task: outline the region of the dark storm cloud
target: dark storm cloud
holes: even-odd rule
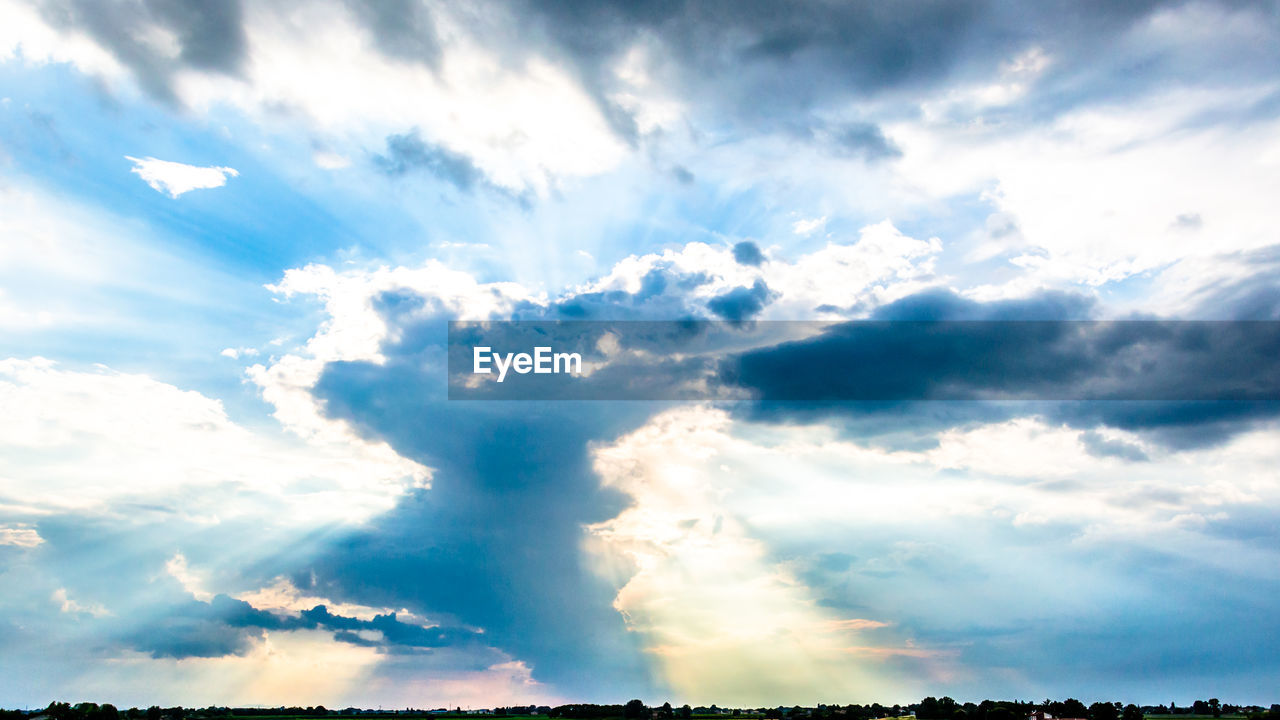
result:
[[[248,648],[250,639],[261,634],[262,629],[281,629],[285,623],[281,618],[255,609],[248,603],[218,594],[209,602],[189,601],[175,607],[157,609],[142,628],[130,634],[126,641],[135,648],[149,653],[154,657],[217,657],[242,653]]]
[[[541,35],[547,45],[571,61],[582,76],[604,78],[617,58],[641,37],[655,39],[672,65],[663,79],[685,89],[687,97],[705,99],[733,109],[731,113],[761,116],[780,111],[788,116],[835,92],[867,91],[944,76],[967,41],[967,30],[983,20],[985,2],[930,3],[926,2],[893,3],[707,2],[628,2],[620,1],[585,4],[550,1],[524,3],[515,11],[524,23]]]
[[[994,301],[983,303],[964,298],[948,290],[932,289],[910,295],[875,309],[871,316],[872,321],[1054,321],[1088,320],[1094,312],[1097,303],[1093,298],[1075,293],[1060,291],[1043,291],[1027,298]]]
[[[318,629],[332,632],[335,640],[366,646],[377,647],[389,652],[413,652],[425,649],[466,646],[486,652],[482,635],[474,630],[436,626],[428,627],[403,622],[393,613],[375,615],[371,620],[335,615],[322,604],[296,614],[281,615],[255,608],[247,602],[220,593],[207,602],[191,600],[174,606],[151,608],[143,625],[126,636],[126,643],[155,657],[216,657],[241,654],[248,649],[251,639],[267,631]]]
[[[601,488],[590,464],[589,444],[610,439],[643,422],[652,410],[638,405],[622,407],[430,401],[434,378],[409,357],[391,358],[385,366],[357,363],[331,364],[317,390],[332,416],[350,419],[364,434],[387,440],[399,453],[435,467],[431,490],[404,500],[375,525],[335,541],[323,555],[297,573],[295,582],[315,582],[314,591],[356,602],[397,604],[426,614],[445,613],[484,630],[487,642],[530,664],[535,678],[576,696],[599,698],[603,687],[639,695],[654,688],[636,638],[627,632],[623,618],[611,607],[618,587],[600,578],[584,560],[585,526],[612,518],[625,506],[621,497]],[[583,667],[593,668],[589,678],[582,675]]]
[[[1148,433],[1155,440],[1176,448],[1217,443],[1263,419],[1280,415],[1279,335],[1274,323],[1228,322],[1045,322],[1045,318],[1076,315],[1092,306],[1088,300],[1065,294],[1045,294],[1025,300],[976,303],[943,291],[907,297],[876,312],[875,319],[943,321],[921,325],[878,322],[838,324],[815,338],[754,350],[737,356],[725,366],[724,379],[756,390],[761,404],[746,411],[759,418],[775,417],[860,415],[912,417],[921,399],[1026,399],[1030,403],[961,403],[954,408],[956,422],[963,422],[969,411],[989,420],[1002,414],[1039,414],[1086,429],[1104,425]]]
[[[619,585],[600,576],[584,559],[585,526],[614,517],[625,505],[623,497],[600,486],[591,464],[590,444],[611,439],[645,422],[654,408],[636,402],[623,408],[599,404],[481,403],[444,401],[444,315],[433,312],[430,304],[399,297],[383,301],[383,312],[398,339],[383,348],[386,363],[341,362],[328,365],[314,392],[331,417],[346,418],[362,434],[387,441],[402,455],[434,467],[431,491],[410,494],[375,524],[335,538],[319,556],[292,574],[298,587],[340,601],[405,608],[432,618],[443,615],[484,631],[485,642],[530,665],[534,678],[570,695],[604,700],[603,692],[645,695],[657,687],[636,639],[612,604]],[[689,279],[660,271],[647,277],[640,292],[630,297],[583,297],[581,305],[569,305],[585,312],[604,312],[611,307],[633,312],[651,302],[666,306],[663,298]],[[558,318],[561,306],[540,311]]]
[[[471,326],[466,333],[449,332],[449,397],[460,400],[748,400],[758,403],[734,408],[757,417],[875,416],[886,433],[898,425],[930,434],[953,424],[1037,414],[1086,429],[1104,425],[1149,433],[1153,439],[1177,447],[1218,442],[1280,411],[1280,324],[1264,321],[1067,320],[1092,312],[1093,300],[1069,293],[1047,292],[1025,299],[980,303],[943,291],[927,291],[880,308],[871,319],[839,323],[744,322],[756,316],[772,294],[762,282],[713,297],[705,310],[726,321],[637,322],[638,318],[685,307],[666,274],[654,270],[636,293],[590,294],[583,299],[599,302],[591,313],[566,300],[574,315],[554,306],[543,318],[623,317],[623,321],[494,323]],[[509,373],[501,383],[474,374],[473,349],[486,346],[498,353],[532,352],[537,346],[578,353],[593,370],[586,375]],[[1139,459],[1133,450],[1093,439],[1091,452]],[[951,401],[944,411],[927,407],[932,401]],[[606,337],[618,351],[603,350]]]
[[[1025,101],[1030,114],[1037,117],[1090,101],[1096,96],[1121,95],[1170,82],[1197,82],[1202,76],[1159,55],[1160,51],[1121,47],[1128,32],[1157,10],[1178,7],[1180,2],[1047,2],[1031,4],[982,0],[951,2],[776,2],[765,0],[691,2],[679,1],[571,3],[558,0],[532,0],[511,8],[517,26],[528,29],[522,42],[567,61],[603,105],[617,82],[611,72],[617,61],[638,41],[656,45],[657,77],[703,114],[744,131],[784,131],[796,127],[821,129],[869,156],[890,157],[893,145],[879,142],[874,126],[830,128],[816,118],[821,111],[890,92],[921,92],[951,81],[989,81],[1001,64],[1032,46],[1041,46],[1056,59],[1043,88]],[[1256,46],[1228,48],[1234,78],[1267,73],[1274,51]],[[1110,71],[1099,77],[1098,62]]]
[[[208,3],[195,0],[45,0],[41,5],[42,14],[51,23],[58,27],[84,30],[133,72],[142,88],[164,102],[177,102],[171,83],[173,74],[184,67],[233,75],[239,74],[246,57],[247,48],[242,9],[238,0]],[[177,59],[171,59],[147,43],[144,38],[156,26],[173,33],[181,48]]]
[[[816,337],[743,353],[726,364],[726,376],[759,391],[761,400],[857,401],[1008,399],[1029,400],[1280,401],[1280,327],[1275,323],[1244,323],[1128,321],[1106,323],[1042,321],[878,322],[857,321],[828,328]]]

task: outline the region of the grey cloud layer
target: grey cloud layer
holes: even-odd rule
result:
[[[646,46],[656,81],[706,125],[727,128],[734,134],[780,133],[814,142],[832,153],[874,162],[894,159],[902,152],[871,118],[848,117],[847,107],[878,98],[890,98],[888,116],[917,113],[916,101],[940,84],[990,79],[1002,63],[1033,46],[1053,54],[1055,62],[1028,97],[988,118],[1003,123],[1037,122],[1069,108],[1164,87],[1247,82],[1270,73],[1280,53],[1275,42],[1194,45],[1179,52],[1128,37],[1155,13],[1187,5],[1182,2],[1053,2],[1032,4],[988,1],[879,3],[773,2],[615,1],[583,4],[533,0],[511,4],[434,6],[409,0],[382,3],[345,3],[349,16],[367,31],[376,49],[388,57],[438,70],[443,56],[435,15],[444,13],[507,64],[517,68],[537,54],[569,67],[616,135],[633,146],[641,142],[636,118],[614,98],[624,89],[613,68],[637,43]],[[209,4],[178,0],[116,0],[107,3],[44,0],[42,13],[57,26],[84,30],[134,73],[142,87],[165,102],[177,102],[173,79],[179,68],[238,75],[248,56],[245,14],[237,1]],[[388,170],[420,165],[440,172],[447,182],[471,187],[476,180],[465,159],[415,150],[406,134],[388,137]],[[1212,5],[1245,16],[1252,27],[1275,38],[1278,20],[1265,3],[1220,3]],[[182,48],[176,58],[163,57],[144,40],[153,26],[173,32]],[[1196,60],[1204,55],[1215,59],[1210,67]],[[409,151],[405,161],[397,160],[398,147]],[[421,148],[431,148],[434,138],[421,138]]]

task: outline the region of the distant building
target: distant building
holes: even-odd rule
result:
[[[1049,712],[1042,710],[1037,710],[1027,716],[1027,720],[1086,720],[1081,718],[1057,718]]]

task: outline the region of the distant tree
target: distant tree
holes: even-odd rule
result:
[[[1091,720],[1118,720],[1118,713],[1114,704],[1107,702],[1096,702],[1088,707],[1088,717]]]
[[[1218,698],[1211,698],[1208,702],[1208,706],[1212,714],[1216,718],[1221,717],[1221,706]]]
[[[624,707],[623,717],[629,720],[642,720],[650,717],[650,712],[648,707],[639,699],[633,699],[626,703]]]
[[[1070,698],[1062,703],[1062,708],[1059,717],[1074,718],[1085,718],[1089,717],[1088,710],[1080,700]]]
[[[692,716],[692,708],[687,703],[680,708],[680,717],[684,720],[689,720]]]
[[[1144,715],[1140,708],[1133,704],[1128,704],[1123,711],[1122,720],[1144,720]]]
[[[991,708],[986,711],[986,720],[1023,720],[1017,717],[1013,711],[1008,707],[1001,704]]]
[[[162,712],[159,707],[153,705],[148,708],[146,712],[146,720],[161,720],[162,716]]]
[[[655,711],[654,716],[660,720],[672,720],[674,713],[670,702],[665,702],[662,706]]]

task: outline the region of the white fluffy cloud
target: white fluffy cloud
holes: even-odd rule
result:
[[[156,159],[152,157],[140,158],[124,156],[134,164],[132,172],[138,175],[152,188],[175,199],[185,193],[198,189],[218,188],[225,185],[227,177],[235,177],[240,174],[234,168],[214,166],[203,167]]]
[[[229,420],[220,401],[136,374],[118,373],[102,367],[91,370],[67,370],[45,359],[0,359],[0,403],[7,409],[0,420],[0,489],[5,503],[28,512],[121,512],[135,501],[162,508],[197,524],[251,516],[272,524],[360,521],[391,506],[402,493],[427,481],[427,469],[397,456],[388,447],[347,438],[307,443],[278,433],[254,432]],[[15,531],[14,538],[32,538]]]
[[[1272,85],[1209,88],[1174,88],[1113,103],[1062,110],[1043,123],[1023,123],[1001,114],[1002,103],[972,104],[972,96],[952,90],[921,101],[921,117],[887,124],[885,129],[901,146],[905,155],[895,164],[896,184],[924,200],[980,194],[995,208],[987,228],[975,227],[968,238],[971,261],[1004,256],[1017,286],[1103,285],[1146,273],[1156,273],[1172,263],[1227,252],[1275,244],[1272,200],[1280,191],[1280,121],[1264,118],[1238,123],[1206,122],[1261,102],[1275,91]],[[1012,59],[992,86],[1000,96],[1034,81],[1048,59],[1040,54]],[[1188,25],[1223,20],[1199,17],[1206,10],[1190,5],[1155,16],[1167,32],[1193,32]],[[1153,29],[1142,25],[1132,31],[1135,43]],[[1012,68],[1019,68],[1017,80],[1002,86]]]
[[[33,548],[44,542],[36,530],[25,524],[18,523],[16,524],[8,524],[0,526],[0,545],[7,545],[22,548]]]
[[[680,249],[633,256],[621,260],[604,277],[576,288],[570,294],[619,290],[634,293],[640,290],[644,277],[655,268],[668,268],[681,274],[705,276],[709,280],[690,291],[689,300],[704,301],[738,287],[747,287],[762,279],[777,298],[765,308],[760,318],[769,320],[835,318],[846,312],[862,315],[874,307],[892,301],[938,281],[934,268],[935,258],[943,249],[939,238],[921,240],[905,235],[888,220],[862,227],[856,239],[830,240],[821,248],[795,258],[777,258],[759,267],[737,263],[729,245],[715,246],[700,242],[689,243]],[[828,306],[834,310],[817,311],[818,306]]]

